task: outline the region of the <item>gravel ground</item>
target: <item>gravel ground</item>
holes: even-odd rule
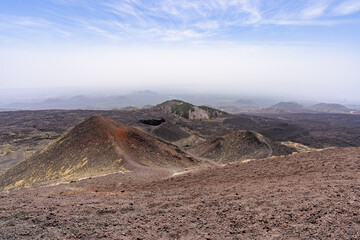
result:
[[[227,165],[223,167],[210,167],[174,176],[143,174],[136,173],[127,175],[115,174],[103,177],[83,180],[68,184],[0,193],[0,239],[360,239],[360,148],[341,148],[313,152]]]

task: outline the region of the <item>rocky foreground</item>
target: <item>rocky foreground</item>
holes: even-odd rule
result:
[[[210,167],[170,177],[151,174],[116,174],[54,186],[20,190],[0,193],[0,239],[360,239],[360,148],[327,149],[326,150],[234,164],[223,167]]]

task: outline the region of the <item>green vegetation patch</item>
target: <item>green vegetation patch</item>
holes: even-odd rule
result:
[[[180,104],[176,104],[171,107],[171,112],[176,114],[187,119],[189,119],[189,114],[190,110],[191,112],[195,111],[195,110],[192,104],[184,102]]]

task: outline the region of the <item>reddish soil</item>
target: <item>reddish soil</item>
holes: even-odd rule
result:
[[[164,179],[137,176],[117,174],[55,186],[20,190],[0,194],[0,239],[360,239],[360,148],[344,148],[321,151],[227,165],[223,167],[212,167]]]

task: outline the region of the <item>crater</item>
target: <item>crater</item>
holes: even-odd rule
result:
[[[159,118],[161,119],[145,119],[139,120],[139,122],[147,125],[157,126],[167,121],[163,118]]]

